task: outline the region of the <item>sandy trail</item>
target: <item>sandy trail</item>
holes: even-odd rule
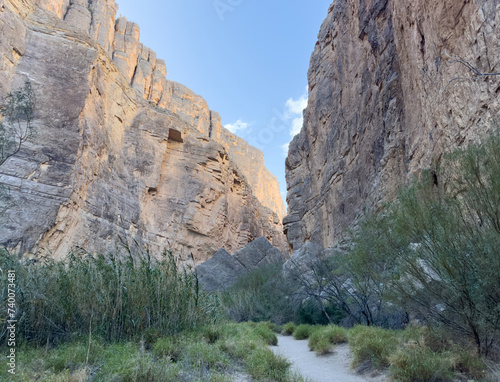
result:
[[[348,344],[336,345],[332,354],[321,356],[316,356],[315,352],[310,351],[308,347],[308,340],[303,340],[299,341],[290,336],[280,336],[278,338],[278,345],[270,348],[276,353],[282,355],[292,362],[292,368],[303,376],[314,382],[386,382],[387,378],[382,375],[373,377],[365,375],[357,375],[349,368],[352,360],[350,349]]]

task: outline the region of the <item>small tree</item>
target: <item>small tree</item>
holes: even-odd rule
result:
[[[11,93],[6,96],[0,110],[0,114],[2,118],[0,125],[0,166],[6,162],[10,158],[18,153],[24,143],[35,135],[35,130],[32,124],[33,115],[35,108],[35,95],[32,89],[30,81],[26,81],[23,87]]]
[[[380,248],[380,237],[379,230],[385,222],[383,217],[371,216],[361,223],[360,234],[355,234],[351,236],[352,244],[351,248],[348,252],[335,250],[323,258],[311,260],[307,263],[295,263],[291,270],[291,276],[301,284],[303,294],[317,302],[326,318],[332,322],[326,308],[328,306],[334,306],[341,310],[347,318],[349,324],[355,324],[393,326],[388,320],[393,316],[393,312],[388,310],[387,297],[392,269],[390,260]]]

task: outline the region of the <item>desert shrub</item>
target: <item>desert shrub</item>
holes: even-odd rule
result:
[[[296,327],[295,323],[291,322],[290,322],[283,325],[282,334],[285,335],[292,335],[296,328]]]
[[[415,344],[412,346],[406,346],[400,349],[389,357],[390,366],[389,371],[395,381],[404,382],[453,381],[454,377],[453,367],[454,363],[452,355],[448,353],[437,353],[427,348]]]
[[[265,350],[253,352],[247,359],[245,365],[245,369],[251,376],[257,380],[270,380],[280,382],[287,381],[289,376],[289,368],[291,363],[282,356],[277,355],[268,349],[263,349]]]
[[[297,318],[296,319],[298,323],[316,325],[339,324],[346,316],[345,312],[340,309],[333,301],[324,301],[323,306],[315,299],[307,298],[299,303],[299,307],[296,314]]]
[[[349,331],[348,340],[354,357],[352,362],[356,366],[368,362],[375,368],[382,368],[389,365],[389,357],[401,342],[401,341],[397,332],[375,327],[357,326]]]
[[[280,333],[281,331],[281,326],[273,322],[269,321],[264,321],[266,322],[262,322],[268,329],[275,333]]]
[[[97,382],[112,381],[122,382],[145,381],[155,382],[166,381],[178,381],[180,371],[180,367],[166,359],[155,360],[149,353],[142,352],[134,343],[126,343],[107,346],[103,354],[102,365],[98,370],[93,380]]]
[[[494,135],[479,145],[471,145],[466,149],[447,155],[431,169],[422,172],[410,187],[402,188],[396,201],[376,215],[367,215],[358,225],[357,231],[353,233],[350,248],[310,265],[307,293],[321,303],[330,302],[341,308],[353,323],[395,328],[404,327],[411,315],[431,325],[439,325],[455,336],[474,341],[478,352],[488,355],[493,350],[500,337],[500,279],[497,274],[500,267],[498,252],[500,245],[500,136]]]
[[[283,278],[280,264],[261,266],[260,267],[239,278],[237,282],[223,294],[222,300],[228,314],[233,319],[238,322],[255,321],[270,321],[279,324],[295,319],[296,309],[294,303],[288,296],[291,291],[288,284]]]
[[[181,343],[175,338],[171,337],[165,337],[157,340],[153,346],[152,352],[158,357],[162,358],[166,358],[171,360],[176,363],[181,357],[183,348]]]
[[[318,331],[314,332],[313,332],[309,338],[308,345],[310,350],[314,351],[319,355],[325,354],[331,352],[333,348],[333,344],[331,343],[327,337],[320,335],[322,334]]]
[[[309,336],[309,340],[308,345],[311,350],[315,351],[319,354],[324,354],[330,352],[332,349],[334,344],[336,344],[348,341],[348,334],[347,329],[332,325],[331,326],[321,327],[313,331],[313,333]]]
[[[303,340],[309,338],[315,328],[314,326],[306,324],[301,324],[296,327],[293,333],[293,337],[297,340]]]
[[[472,349],[465,346],[461,346],[455,345],[451,350],[454,357],[453,359],[454,363],[454,371],[467,376],[476,380],[483,380],[487,375],[487,367],[484,360]]]
[[[223,371],[228,369],[230,364],[229,358],[227,356],[219,347],[208,344],[206,342],[193,340],[195,341],[188,341],[188,343],[183,346],[182,357],[182,362],[187,364],[188,366],[198,370],[207,370],[214,369],[218,371]]]
[[[265,340],[265,342],[269,345],[275,346],[278,344],[278,340],[276,336],[266,323],[259,323],[255,328],[255,332]]]

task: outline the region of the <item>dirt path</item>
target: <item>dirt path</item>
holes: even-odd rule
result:
[[[278,346],[270,348],[276,353],[282,355],[292,362],[292,368],[297,371],[303,376],[314,382],[386,382],[387,378],[382,375],[374,377],[363,375],[363,376],[355,374],[350,368],[352,358],[348,343],[335,346],[333,353],[325,356],[318,356],[307,347],[308,340],[298,341],[290,336],[278,336]]]

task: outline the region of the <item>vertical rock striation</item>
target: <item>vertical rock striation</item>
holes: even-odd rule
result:
[[[406,183],[419,169],[429,168],[437,163],[444,152],[481,139],[498,121],[500,105],[500,77],[485,76],[469,80],[452,80],[456,78],[468,78],[472,75],[463,65],[452,63],[447,54],[464,58],[484,73],[500,73],[500,4],[494,0],[444,0],[436,2],[421,0],[336,0],[331,5],[326,19],[321,27],[308,71],[309,99],[302,130],[292,141],[286,162],[289,214],[284,220],[284,227],[291,249],[296,250],[309,240],[327,247],[333,246],[343,232],[366,210],[377,210],[383,201],[394,197],[399,186]]]
[[[37,105],[34,123],[39,136],[26,144],[19,154],[9,159],[0,169],[0,182],[10,187],[10,198],[0,203],[8,209],[0,226],[0,244],[23,251],[44,251],[56,258],[62,257],[76,245],[97,253],[122,250],[123,246],[147,248],[154,254],[163,249],[170,249],[183,261],[203,262],[222,247],[233,253],[261,235],[277,247],[285,248],[281,220],[284,211],[277,182],[264,167],[262,154],[238,138],[234,137],[220,125],[220,117],[209,109],[205,100],[182,85],[168,80],[165,62],[157,58],[155,52],[140,43],[138,26],[121,17],[115,21],[117,6],[113,0],[0,0],[0,69],[0,96],[30,80],[36,93]],[[248,166],[246,155],[256,156],[260,160]]]

